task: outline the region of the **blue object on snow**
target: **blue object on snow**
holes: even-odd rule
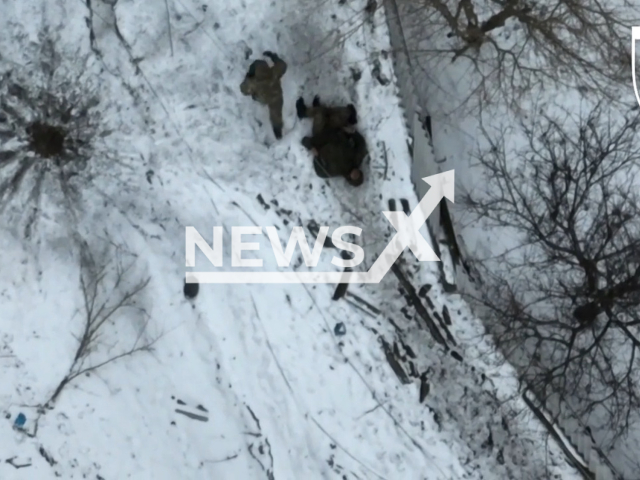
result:
[[[26,417],[23,413],[19,413],[14,422],[14,426],[18,428],[22,428],[25,425],[26,421]]]
[[[336,324],[334,328],[334,334],[337,336],[341,336],[346,334],[346,328],[343,322],[340,322]]]

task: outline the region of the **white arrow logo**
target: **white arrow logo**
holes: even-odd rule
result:
[[[318,284],[323,283],[333,284],[344,283],[378,283],[382,280],[405,249],[409,248],[420,262],[436,262],[440,260],[425,238],[420,234],[419,230],[444,197],[454,203],[454,169],[421,179],[431,187],[408,217],[404,212],[385,211],[383,213],[397,232],[372,266],[368,272],[252,272],[186,272],[186,283],[242,283],[251,284],[264,283],[268,284],[293,283],[299,284],[308,283]]]

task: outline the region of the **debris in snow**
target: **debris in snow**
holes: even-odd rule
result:
[[[387,178],[389,164],[388,159],[388,151],[385,142],[381,142],[382,147],[383,149],[384,169],[384,174],[383,178],[386,182]]]
[[[408,200],[403,198],[400,200],[402,207],[403,210],[406,215],[411,215],[411,212]]]
[[[354,82],[358,82],[362,77],[362,72],[358,69],[352,67],[350,70],[351,70],[351,72],[352,78]]]
[[[265,210],[269,210],[271,208],[264,200],[264,199],[261,194],[258,194],[256,198],[257,198],[258,201]]]
[[[337,287],[332,298],[332,300],[336,301],[343,297],[347,291],[348,285],[348,283],[339,283]]]
[[[346,334],[346,327],[343,322],[340,322],[336,324],[334,328],[334,334],[337,336],[342,336]]]
[[[419,399],[419,403],[423,403],[430,390],[430,386],[428,382],[427,376],[427,372],[426,371],[421,374],[420,378],[421,384],[420,382]]]
[[[15,456],[5,460],[5,463],[7,463],[17,469],[28,467],[32,465],[31,463],[18,464],[14,462],[17,457],[15,457]]]
[[[451,356],[460,362],[464,361],[463,360],[462,356],[457,352],[452,350],[450,353],[451,353]]]
[[[189,412],[179,409],[175,409],[175,413],[180,413],[192,419],[197,420],[204,422],[208,422],[208,417],[207,417]]]
[[[340,283],[337,287],[332,298],[332,300],[336,301],[343,297],[347,291],[349,283]],[[350,252],[343,250],[340,253],[341,258],[345,260],[349,260]],[[344,267],[344,273],[352,272],[352,269],[348,267]]]
[[[409,357],[413,359],[417,359],[417,357],[416,355],[409,345],[406,345],[404,342],[400,341],[401,346],[402,346],[405,351],[405,354]]]
[[[53,458],[52,456],[48,454],[42,446],[40,446],[39,451],[41,455],[47,462],[51,466],[55,465],[57,463]]]
[[[442,313],[443,313],[444,321],[446,325],[451,326],[452,324],[451,318],[448,309],[446,305],[444,305]]]
[[[385,341],[383,337],[378,337],[381,343],[387,360],[392,369],[400,381],[404,384],[408,384],[412,383],[403,369],[398,360],[393,353],[392,349],[389,344]]]
[[[376,316],[381,314],[381,311],[377,308],[366,301],[359,296],[350,292],[347,292],[347,296],[353,299],[365,307],[371,312],[372,316]]]
[[[395,199],[390,199],[388,200],[389,210],[392,211],[396,211],[396,203]]]
[[[23,413],[19,413],[14,422],[14,428],[21,429],[23,428],[26,422],[26,417]]]
[[[154,176],[154,171],[152,170],[148,170],[146,173],[146,178],[149,184],[152,184],[153,174]]]
[[[402,272],[396,262],[392,267],[392,271],[400,281],[401,284],[406,291],[411,303],[425,323],[434,340],[444,346],[447,345],[444,337],[420,300],[415,289],[411,284],[407,278]]]
[[[192,299],[196,297],[199,291],[199,284],[197,283],[186,283],[186,280],[184,286],[183,292],[184,290],[184,294],[187,298]]]
[[[208,421],[208,417],[200,414],[189,412],[185,410],[181,409],[175,409],[175,412],[179,413],[188,417],[192,419],[201,421],[206,422]],[[208,410],[199,403],[196,407],[190,407],[196,409],[200,411],[208,413]],[[176,399],[172,395],[172,399],[176,400],[176,403],[181,406],[187,406],[187,403],[180,399]],[[171,425],[175,424],[173,421]]]
[[[427,293],[431,290],[432,286],[431,284],[425,284],[420,288],[418,293],[419,297],[423,298],[427,298]]]
[[[320,229],[320,227],[315,220],[312,220],[308,222],[307,227],[310,233],[317,239]],[[334,244],[333,244],[330,236],[326,236],[324,244],[324,247],[329,248],[336,248]]]

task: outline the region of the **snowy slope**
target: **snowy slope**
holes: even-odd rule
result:
[[[193,479],[378,479],[539,478],[545,465],[565,479],[575,475],[554,446],[547,456],[538,425],[519,415],[513,373],[477,338],[481,329],[455,297],[446,299],[437,283],[437,265],[405,266],[417,287],[429,283],[430,312],[448,306],[463,362],[452,357],[418,326],[391,274],[379,285],[351,289],[381,310],[369,316],[346,301],[331,302],[334,286],[281,285],[277,286],[202,285],[194,303],[183,299],[184,226],[194,226],[209,240],[212,226],[277,225],[285,242],[291,225],[355,225],[362,226],[367,268],[386,244],[390,226],[381,214],[390,198],[407,198],[414,208],[405,131],[394,88],[372,78],[371,60],[378,57],[382,75],[392,79],[390,59],[378,52],[388,47],[380,9],[368,24],[364,2],[334,3],[228,2],[223,5],[182,0],[159,2],[93,0],[89,2],[3,2],[1,55],[7,123],[1,151],[14,152],[2,171],[3,179],[23,164],[30,168],[3,201],[1,245],[0,407],[6,421],[0,432],[0,478]],[[314,176],[310,158],[298,143],[311,125],[295,120],[294,101],[301,94],[309,101],[316,93],[328,102],[354,101],[372,154],[365,186],[355,192],[339,180],[326,182]],[[138,281],[151,278],[133,305],[110,318],[82,367],[103,363],[141,344],[153,343],[153,350],[125,356],[73,379],[47,411],[41,409],[72,366],[86,310],[80,287],[79,253],[89,251],[99,265],[108,263],[108,275],[96,295],[108,304]],[[290,65],[282,84],[285,90],[285,138],[275,143],[265,110],[239,94],[238,86],[250,61],[249,47],[255,56],[268,49],[277,51]],[[25,125],[49,108],[50,122],[62,123],[62,114],[38,94],[44,90],[66,100],[79,146],[76,156],[88,159],[81,169],[73,162],[62,169],[27,154]],[[418,379],[402,385],[387,362],[380,341],[409,344],[415,368],[428,377],[431,391],[423,405],[418,402]],[[131,265],[126,285],[113,287],[120,265]],[[26,434],[10,427],[20,411],[27,416]],[[348,332],[341,339],[332,334],[336,322],[344,322]],[[11,82],[22,85],[29,93],[9,96]],[[258,238],[263,252],[270,248],[267,237]],[[58,67],[50,77],[42,61]],[[278,267],[263,254],[267,271]],[[326,253],[320,265],[328,266],[333,251]],[[198,271],[207,266],[198,255]],[[356,83],[353,68],[362,74]]]

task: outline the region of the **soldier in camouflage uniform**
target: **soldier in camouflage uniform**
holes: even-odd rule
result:
[[[303,138],[302,143],[304,147],[311,151],[314,157],[314,170],[319,177],[326,178],[342,176],[353,186],[359,186],[364,182],[363,174],[360,168],[368,153],[365,138],[358,132],[349,133],[343,128],[326,128],[317,135]]]
[[[357,121],[357,113],[353,104],[349,104],[345,107],[330,107],[322,106],[318,96],[315,96],[311,108],[307,107],[302,96],[297,100],[296,105],[297,116],[301,119],[306,118],[310,118],[313,120],[312,135],[318,135],[326,128],[347,128],[354,132]]]
[[[255,60],[250,66],[245,78],[240,86],[240,90],[243,95],[252,97],[252,99],[268,107],[269,111],[270,121],[275,135],[277,139],[282,139],[283,121],[282,117],[283,101],[283,94],[281,84],[281,79],[287,70],[287,64],[277,54],[267,51],[262,54],[271,59],[274,63],[272,67],[264,60]]]

